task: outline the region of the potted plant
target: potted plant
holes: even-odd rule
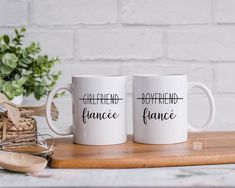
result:
[[[23,96],[27,96],[33,94],[37,100],[48,94],[55,85],[61,73],[59,72],[52,72],[51,69],[55,64],[61,61],[57,58],[50,58],[46,55],[41,55],[41,49],[39,43],[33,42],[29,45],[24,47],[22,43],[26,29],[22,28],[20,29],[14,29],[14,36],[4,35],[0,36],[0,92],[6,95],[7,98],[18,104],[22,102]]]

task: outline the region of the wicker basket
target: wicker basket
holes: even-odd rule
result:
[[[12,122],[7,116],[5,113],[1,113],[0,116],[0,143],[6,143],[12,145],[21,145],[35,143],[37,140],[37,127],[36,120],[33,118],[29,116],[20,117],[19,122],[17,125],[12,123]]]
[[[0,93],[0,149],[4,147],[4,146],[8,146],[10,147],[34,144],[37,142],[37,125],[36,120],[31,116],[38,116],[45,117],[46,111],[46,105],[38,106],[30,106],[16,105],[10,102],[4,95]],[[53,102],[52,104],[51,113],[53,121],[58,119],[58,113],[59,115],[57,108]]]

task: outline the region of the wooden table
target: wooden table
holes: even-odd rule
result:
[[[217,165],[199,166],[177,167],[130,169],[105,169],[107,170],[99,169],[47,169],[41,173],[41,177],[36,177],[29,175],[14,173],[0,170],[0,187],[39,187],[139,187],[137,188],[146,187],[197,187],[201,186],[206,187],[235,187],[235,163],[230,165]],[[46,126],[43,127],[39,127],[41,133],[49,133],[55,136],[47,127],[44,119],[38,119],[40,120],[38,124]],[[223,130],[224,128],[221,124],[218,127]],[[234,124],[231,125],[231,130],[234,130]],[[65,123],[68,120],[64,120]]]
[[[156,168],[134,169],[80,169],[47,169],[43,172],[39,173],[40,177],[30,175],[20,174],[0,170],[0,187],[197,187],[201,186],[206,187],[235,187],[235,163],[230,165],[218,165],[186,167],[178,167]]]

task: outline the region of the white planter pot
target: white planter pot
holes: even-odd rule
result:
[[[21,105],[23,101],[23,95],[19,95],[21,96],[17,96],[13,98],[10,102],[11,102],[17,105]]]
[[[24,97],[23,100],[23,105],[28,106],[40,106],[45,104],[46,102],[46,98],[43,98],[39,100],[37,100],[31,95],[27,97]]]

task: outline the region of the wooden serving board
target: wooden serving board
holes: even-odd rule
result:
[[[174,166],[195,165],[220,164],[235,163],[235,132],[205,132],[203,133],[190,133],[188,141],[183,143],[168,145],[150,145],[135,143],[132,140],[132,136],[129,136],[127,143],[123,144],[107,146],[91,146],[72,144],[72,138],[59,138],[55,140],[56,146],[54,154],[51,158],[50,165],[53,168],[133,168],[156,167]]]

